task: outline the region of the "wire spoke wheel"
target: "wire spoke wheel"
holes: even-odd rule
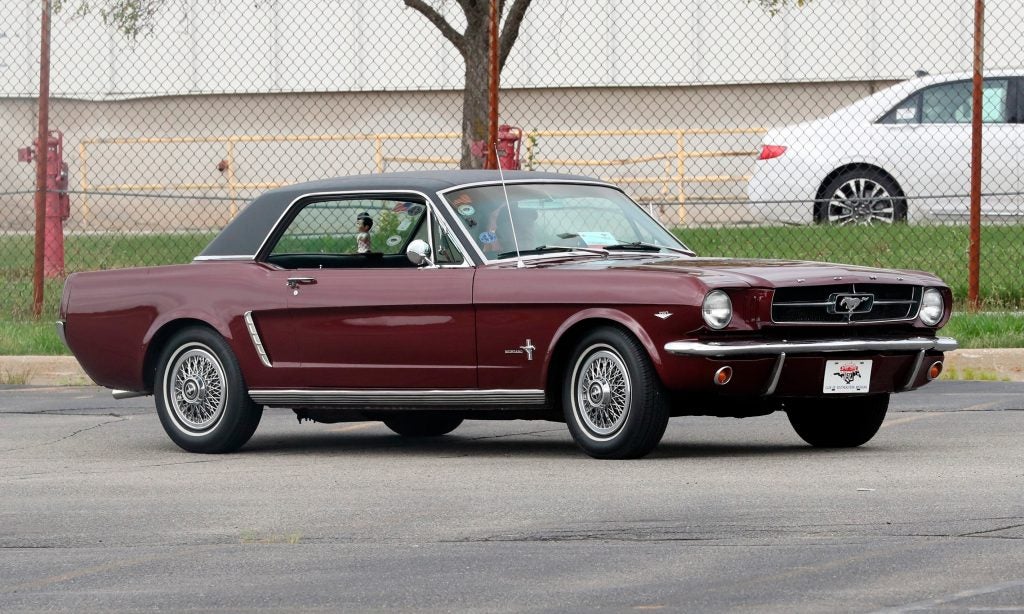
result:
[[[169,366],[165,380],[166,389],[165,394],[176,420],[185,428],[198,433],[214,427],[224,412],[227,400],[226,387],[226,376],[221,363],[210,349],[198,343],[180,352]]]
[[[857,177],[842,183],[832,194],[827,204],[827,222],[836,225],[858,225],[891,224],[897,219],[895,198],[885,187],[873,179],[865,177]]]
[[[608,436],[619,430],[626,419],[630,409],[631,385],[628,371],[618,354],[608,349],[600,349],[589,354],[578,366],[575,381],[575,396],[577,412],[585,427],[596,435]]]
[[[640,458],[651,452],[657,445],[665,431],[670,414],[667,396],[644,346],[628,332],[612,326],[601,326],[593,329],[578,340],[571,356],[565,364],[564,379],[561,386],[562,408],[565,421],[574,440],[586,453],[595,458],[612,459]]]

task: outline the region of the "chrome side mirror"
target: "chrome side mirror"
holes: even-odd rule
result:
[[[406,250],[406,255],[410,262],[417,266],[427,265],[432,266],[434,264],[431,259],[431,248],[427,242],[419,239],[416,239],[409,244]]]

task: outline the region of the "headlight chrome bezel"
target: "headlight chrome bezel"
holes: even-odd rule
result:
[[[701,310],[704,323],[712,330],[721,330],[727,327],[731,322],[733,315],[733,308],[731,299],[725,291],[716,289],[709,292],[704,297]],[[727,314],[723,316],[720,312],[727,309]],[[715,311],[719,312],[716,318]]]
[[[936,288],[929,287],[924,289],[922,293],[919,314],[919,318],[924,325],[931,326],[936,326],[942,319],[945,313],[944,299],[941,291]]]

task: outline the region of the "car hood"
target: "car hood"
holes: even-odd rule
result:
[[[925,272],[875,268],[852,265],[790,260],[711,258],[658,258],[614,258],[569,262],[565,261],[541,265],[545,267],[599,270],[632,271],[681,275],[698,278],[709,287],[779,287],[844,283],[904,283],[926,285],[944,285],[938,277]]]

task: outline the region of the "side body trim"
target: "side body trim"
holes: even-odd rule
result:
[[[252,310],[245,312],[243,317],[249,334],[256,350],[263,365],[272,369],[273,366],[264,347],[252,317]]]
[[[275,406],[325,405],[343,407],[425,407],[429,408],[458,406],[462,408],[473,407],[485,408],[509,406],[540,406],[545,404],[545,391],[532,389],[515,390],[503,389],[479,390],[339,390],[317,389],[249,389],[249,395],[256,403]]]

